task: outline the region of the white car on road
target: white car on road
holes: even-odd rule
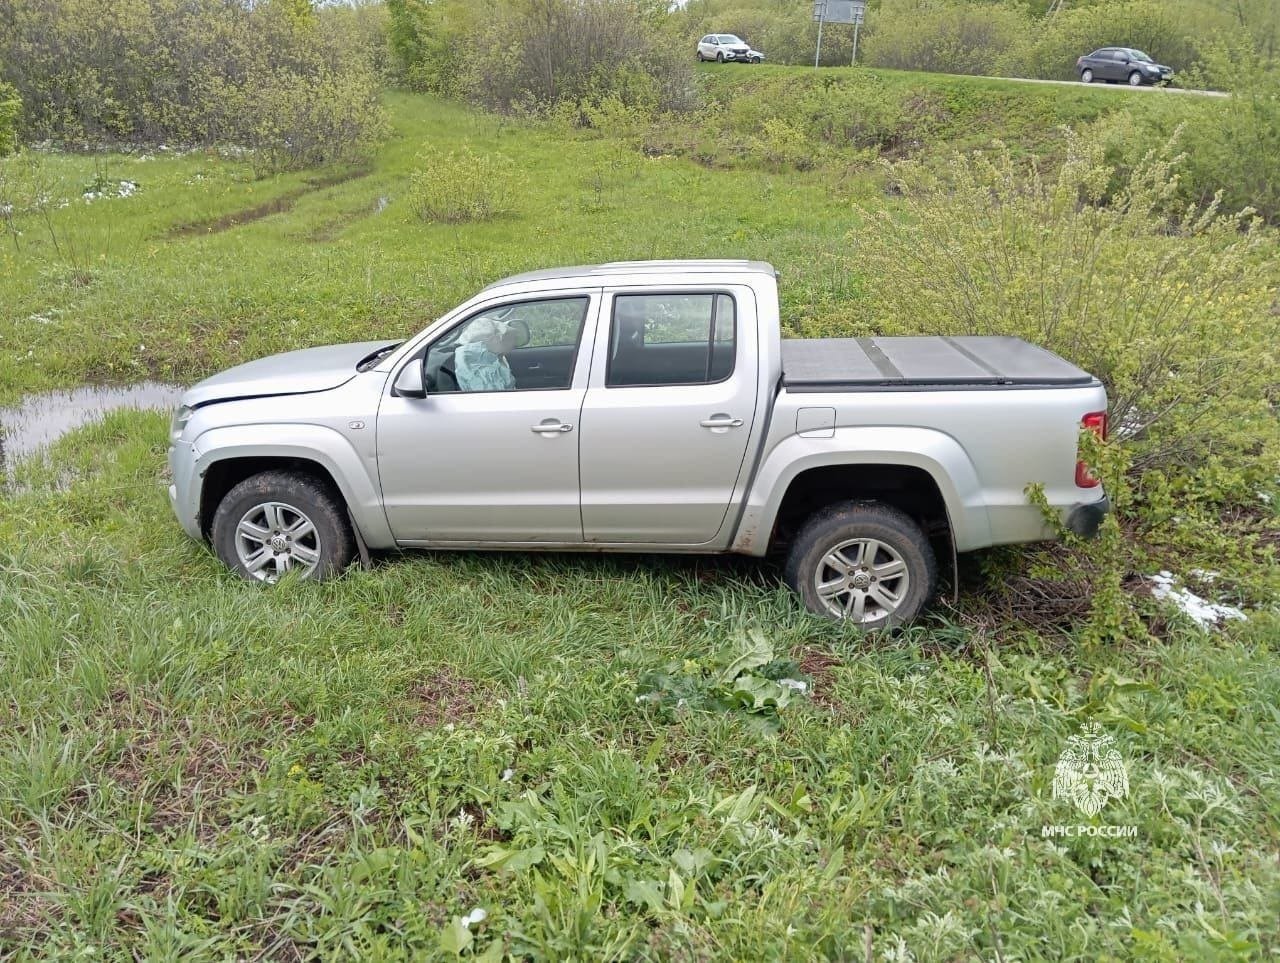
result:
[[[708,34],[699,41],[697,51],[698,61],[739,61],[759,64],[764,58],[764,54],[754,50],[744,41],[732,34]]]

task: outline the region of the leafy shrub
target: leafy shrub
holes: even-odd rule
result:
[[[391,44],[409,81],[419,88],[462,96],[497,109],[545,110],[560,102],[595,103],[613,97],[625,104],[664,109],[681,109],[692,105],[696,96],[688,53],[666,37],[665,5],[647,0],[526,0],[484,9],[460,0],[392,0]]]
[[[685,49],[692,52],[692,41],[705,33],[734,33],[765,54],[769,63],[813,65],[815,56],[817,29],[812,21],[812,3],[793,3],[783,0],[729,0],[728,4],[705,0],[689,0],[675,15]],[[820,64],[828,66],[850,65],[853,33],[851,25],[824,25]],[[868,15],[869,25],[878,14],[874,12]]]
[[[1078,57],[1100,47],[1119,43],[1144,50],[1158,62],[1170,64],[1180,71],[1190,66],[1197,58],[1194,26],[1181,20],[1172,7],[1146,0],[1115,4],[1102,4],[1068,8],[1042,20],[1020,45],[1008,50],[999,71],[1015,76],[1069,80],[1076,79],[1075,63]]]
[[[709,71],[704,97],[707,105],[694,115],[659,114],[643,139],[646,150],[686,155],[715,166],[765,166],[769,168],[819,166],[824,164],[858,162],[878,154],[899,158],[928,152],[946,144],[949,148],[986,145],[996,129],[1023,150],[1056,151],[1066,125],[1078,125],[1123,108],[1127,99],[1064,95],[1061,88],[977,83],[967,79],[922,81],[912,76],[871,69],[840,71],[757,71]]]
[[[1247,44],[1211,45],[1204,53],[1204,72],[1192,82],[1230,91],[1230,98],[1157,105],[1161,108],[1128,115],[1106,126],[1111,157],[1125,167],[1139,161],[1142,145],[1154,139],[1166,139],[1177,133],[1186,155],[1180,171],[1178,190],[1182,198],[1206,206],[1221,192],[1221,204],[1228,209],[1254,208],[1271,223],[1280,223],[1280,72],[1270,68]]]
[[[17,131],[21,110],[21,103],[16,91],[12,86],[0,81],[0,156],[10,153],[17,148]]]
[[[103,30],[100,5],[88,0],[16,0],[0,23],[0,66],[24,100],[23,134],[34,139],[208,143],[219,142],[262,147],[261,168],[272,170],[334,160],[349,160],[367,151],[381,129],[377,74],[369,61],[368,35],[352,29],[358,11],[317,9],[306,2],[237,3],[220,0],[132,0],[112,7],[112,30]]]
[[[802,131],[783,118],[775,117],[765,121],[758,132],[750,141],[750,150],[768,167],[775,170],[789,169],[806,170],[813,166],[813,153]]]
[[[930,2],[926,0],[907,0],[882,5],[868,34],[864,48],[866,64],[892,68],[966,74],[992,74],[997,62],[1031,30],[1031,20],[1023,9],[992,5],[980,5]]]
[[[465,147],[456,151],[444,152],[430,147],[420,155],[418,168],[411,177],[409,187],[410,204],[414,212],[424,220],[448,223],[458,223],[488,220],[511,211],[524,179],[511,160],[501,155],[490,153],[478,154]]]
[[[323,68],[312,74],[277,72],[269,82],[255,85],[248,93],[240,119],[244,145],[254,149],[250,161],[259,173],[303,168],[341,162],[357,162],[371,156],[386,127],[381,115],[374,78],[363,67],[335,73]]]
[[[1275,240],[1247,215],[1221,213],[1216,203],[1200,211],[1177,204],[1178,171],[1185,160],[1169,147],[1150,153],[1126,172],[1105,162],[1102,138],[1071,136],[1062,168],[1051,176],[1016,161],[1007,149],[958,158],[947,175],[935,174],[914,163],[901,165],[895,174],[904,197],[905,216],[864,210],[867,227],[850,238],[858,271],[867,279],[868,294],[856,329],[913,333],[922,324],[936,334],[1012,334],[1043,344],[1100,377],[1108,389],[1113,430],[1131,449],[1134,468],[1195,467],[1211,453],[1239,464],[1254,460],[1276,433],[1272,403],[1280,319],[1273,312],[1272,269],[1261,256]]]
[[[645,673],[639,681],[637,703],[653,705],[668,716],[681,712],[737,712],[744,721],[765,732],[776,732],[780,727],[779,713],[799,694],[807,692],[810,683],[794,660],[777,654],[774,646],[759,629],[738,629],[726,646],[699,658],[670,663],[662,668]]]

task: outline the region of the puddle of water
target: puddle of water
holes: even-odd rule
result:
[[[8,470],[16,460],[27,457],[42,450],[70,431],[100,419],[109,412],[121,409],[142,410],[170,409],[175,408],[183,390],[180,386],[154,382],[144,382],[125,387],[89,386],[67,391],[55,391],[28,395],[16,407],[0,408],[0,470]]]

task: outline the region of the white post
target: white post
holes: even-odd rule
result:
[[[851,62],[851,66],[856,64],[857,51],[860,19],[854,19],[853,48]]]
[[[816,49],[815,54],[815,69],[819,67],[820,54],[823,26],[825,18],[825,4],[826,0],[821,0],[819,7],[819,24]]]

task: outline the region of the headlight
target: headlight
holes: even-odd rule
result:
[[[177,441],[180,437],[188,422],[193,412],[193,407],[182,405],[176,409],[172,421],[170,435],[172,441]]]

